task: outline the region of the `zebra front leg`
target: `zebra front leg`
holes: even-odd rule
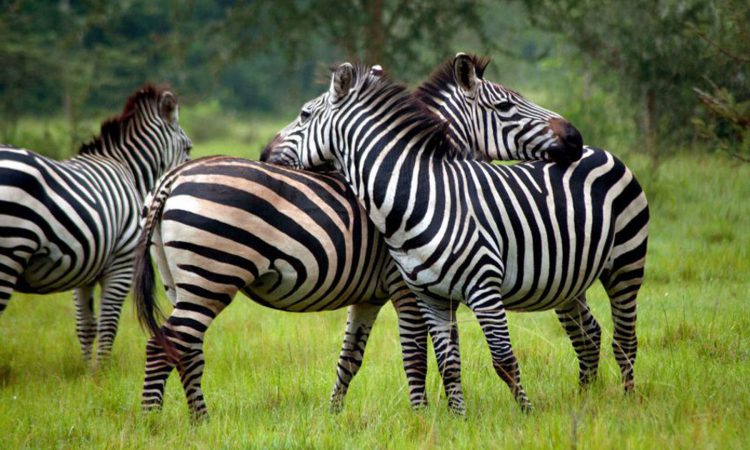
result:
[[[487,341],[492,356],[493,366],[497,374],[509,387],[516,401],[524,412],[530,412],[532,407],[521,384],[520,371],[517,360],[512,350],[509,332],[505,310],[499,293],[492,292],[488,293],[487,290],[482,290],[482,295],[475,297],[469,297],[469,306],[477,318]]]
[[[367,341],[373,325],[382,306],[368,303],[351,305],[348,309],[348,316],[345,334],[337,366],[337,378],[330,399],[330,410],[334,413],[340,412],[343,407],[343,402],[350,383],[361,367]]]
[[[128,259],[121,262],[119,267],[105,275],[101,281],[101,306],[98,323],[98,337],[97,364],[100,364],[109,358],[118,327],[122,306],[130,288],[133,271],[131,261]]]
[[[555,311],[560,322],[570,339],[578,358],[579,364],[579,382],[581,386],[587,386],[596,378],[600,357],[601,329],[598,323],[588,307],[584,293],[568,304],[558,307]]]
[[[463,396],[461,380],[461,367],[458,329],[456,319],[456,312],[459,302],[449,302],[420,298],[418,302],[424,318],[427,322],[432,340],[437,361],[448,403],[449,410],[458,415],[464,416],[466,409]]]
[[[403,285],[405,292],[401,291],[400,295],[392,295],[392,300],[398,316],[400,341],[402,349],[403,365],[409,388],[410,404],[416,409],[426,407],[428,403],[425,388],[427,369],[427,348],[428,326],[421,312],[416,298],[407,287]]]
[[[97,328],[93,302],[94,284],[87,286],[79,287],[74,290],[74,296],[76,307],[76,331],[84,360],[87,364],[91,359],[93,343],[96,337],[97,332]]]

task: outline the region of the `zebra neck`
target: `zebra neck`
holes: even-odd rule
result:
[[[467,102],[458,100],[458,95],[455,91],[455,87],[452,87],[450,91],[441,90],[437,91],[433,90],[418,91],[416,95],[418,100],[427,106],[428,110],[447,123],[448,125],[446,132],[456,148],[460,152],[465,152],[467,156],[475,156],[479,148],[474,138],[475,134],[472,128],[472,112],[470,107]]]
[[[447,133],[459,152],[463,152],[466,156],[490,161],[495,160],[528,160],[528,157],[520,154],[515,145],[511,136],[506,136],[503,131],[505,127],[494,118],[486,113],[482,113],[478,107],[467,102],[455,87],[448,91],[442,90],[437,92],[433,91],[422,93],[419,100],[426,104],[431,112],[448,123]]]
[[[147,194],[154,188],[156,181],[163,171],[158,167],[158,163],[154,158],[147,144],[134,137],[128,132],[117,142],[110,140],[103,140],[96,150],[89,153],[92,158],[105,158],[120,164],[124,169],[128,173],[132,176],[131,180],[135,189],[138,193],[140,199],[144,199]]]
[[[401,129],[398,134],[399,138],[394,139],[393,134],[388,133],[362,150],[349,153],[354,156],[346,167],[345,176],[374,225],[388,238],[408,226],[404,222],[410,210],[434,203],[434,189],[431,189],[431,178],[434,171],[442,171],[441,167],[446,161],[441,147],[444,143],[446,136],[431,129],[420,128],[417,122]]]

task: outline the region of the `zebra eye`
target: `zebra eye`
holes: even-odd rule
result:
[[[503,101],[499,102],[494,105],[496,109],[500,112],[505,113],[509,112],[515,105],[513,102],[507,101]]]
[[[305,121],[311,116],[311,112],[308,110],[302,110],[300,113],[300,121],[303,122]]]

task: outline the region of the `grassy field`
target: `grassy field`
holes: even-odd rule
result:
[[[469,413],[464,420],[448,414],[434,362],[428,380],[429,407],[416,413],[410,409],[400,360],[395,313],[389,305],[382,311],[368,346],[364,367],[353,384],[343,413],[331,416],[326,409],[346,317],[345,311],[301,315],[270,311],[240,296],[214,323],[207,335],[204,389],[212,420],[192,427],[178,377],[170,378],[162,413],[143,415],[139,406],[146,336],[138,327],[130,300],[125,307],[111,363],[97,370],[88,369],[81,360],[74,330],[74,307],[70,293],[46,296],[15,295],[0,322],[0,448],[511,448],[750,448],[750,281],[750,167],[717,155],[681,155],[663,161],[657,173],[648,172],[646,161],[636,155],[625,158],[642,180],[651,203],[651,235],[646,282],[639,298],[639,353],[636,369],[636,395],[622,396],[618,370],[610,348],[611,324],[607,299],[598,284],[590,293],[590,303],[604,330],[600,379],[587,391],[577,389],[577,360],[553,313],[510,314],[510,327],[526,390],[536,409],[530,416],[519,413],[506,386],[494,374],[486,345],[478,326],[465,307],[459,311],[464,388]],[[253,125],[245,139],[207,142],[195,146],[195,156],[218,153],[254,156],[282,124],[264,121]]]

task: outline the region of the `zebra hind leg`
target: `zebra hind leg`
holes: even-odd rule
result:
[[[83,358],[86,363],[90,361],[92,354],[93,345],[97,332],[96,320],[93,303],[94,285],[79,287],[74,290],[74,296],[76,307],[76,333],[81,347]]]
[[[9,303],[9,302],[18,280],[27,264],[30,253],[23,251],[18,248],[9,247],[4,249],[0,247],[0,317]],[[23,254],[23,256],[18,255]]]
[[[532,406],[521,384],[520,371],[517,360],[512,350],[505,309],[498,288],[492,289],[482,289],[479,294],[468,296],[468,304],[476,316],[486,338],[492,357],[494,369],[500,378],[508,385],[515,400],[524,412],[532,411]]]
[[[98,337],[97,364],[101,364],[109,358],[117,331],[122,308],[125,298],[129,291],[132,278],[132,263],[128,260],[121,263],[124,264],[120,268],[107,274],[101,281],[101,307],[98,324]]]
[[[626,393],[631,392],[634,388],[634,367],[637,351],[636,323],[637,315],[637,297],[643,278],[643,266],[642,259],[640,263],[611,274],[604,275],[601,279],[610,300],[613,323],[613,341],[612,346],[615,357],[621,372],[623,387]]]
[[[156,338],[152,337],[148,340],[146,351],[146,360],[142,400],[141,404],[144,411],[159,410],[162,408],[164,391],[166,382],[176,363],[175,361],[169,358],[162,345],[158,342]]]
[[[438,367],[443,383],[448,403],[449,410],[458,415],[464,416],[466,411],[461,382],[461,367],[458,329],[456,319],[456,312],[459,302],[447,302],[437,301],[426,298],[419,298],[419,305],[424,318],[427,322],[432,339]]]
[[[368,303],[352,304],[348,309],[348,317],[345,334],[337,366],[337,378],[330,399],[330,409],[332,413],[339,413],[343,408],[344,398],[351,382],[361,367],[368,338],[373,325],[382,306]]]
[[[203,341],[205,333],[213,321],[231,302],[238,288],[237,286],[218,283],[206,283],[200,286],[195,284],[176,283],[177,305],[173,310],[164,327],[169,340],[173,348],[167,349],[167,357],[173,361],[179,373],[193,422],[199,422],[208,419],[207,408],[202,391],[201,384],[205,362],[203,348]]]
[[[563,328],[571,340],[579,362],[579,382],[581,386],[588,386],[596,377],[600,358],[601,328],[588,307],[584,293],[571,302],[556,309],[557,316]]]

